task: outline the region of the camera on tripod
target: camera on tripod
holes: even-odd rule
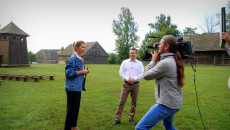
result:
[[[193,42],[191,41],[183,41],[183,37],[182,39],[181,37],[177,39],[178,43],[178,49],[181,55],[182,59],[191,59],[192,54],[194,54]],[[152,57],[152,54],[150,53],[155,53],[150,51],[151,50],[146,49],[145,52],[145,59],[148,59]],[[150,49],[154,49],[158,48],[158,47],[160,43],[158,42],[159,43],[155,43],[151,46],[146,47]],[[160,39],[160,37],[154,36],[149,36],[146,38],[155,38]]]

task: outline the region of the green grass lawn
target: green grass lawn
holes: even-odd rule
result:
[[[64,72],[65,65],[57,64],[35,64],[28,67],[6,68],[0,68],[0,73],[20,74],[29,75],[55,75],[54,81],[47,80],[43,80],[37,83],[35,83],[32,79],[27,82],[11,80],[5,80],[0,87],[0,130],[25,129],[42,129],[55,130],[64,129],[65,116],[66,112],[66,94],[64,88],[65,77]],[[118,73],[120,65],[86,65],[91,71],[87,77],[86,92],[82,92],[82,97],[80,109],[78,125],[81,130],[132,130],[136,127],[128,122],[128,118],[131,99],[129,97],[123,112],[121,124],[116,126],[111,125],[115,118],[115,114],[121,92],[122,80]],[[228,79],[230,75],[230,66],[197,66],[196,81],[200,108],[205,126],[208,129],[215,130],[219,129],[224,130],[230,129],[230,90],[227,85]],[[185,68],[186,80],[185,79],[183,107],[176,115],[174,120],[174,124],[177,129],[203,129],[196,102],[196,96],[193,79],[193,70],[188,64]],[[155,102],[154,91],[154,80],[150,81],[141,80],[138,101],[135,118],[135,121],[139,121]],[[162,123],[158,123],[153,129],[163,129]]]

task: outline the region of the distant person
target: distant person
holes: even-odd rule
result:
[[[130,122],[135,125],[136,124],[134,120],[134,118],[136,107],[138,97],[139,89],[139,81],[142,79],[144,70],[143,63],[136,59],[136,58],[138,54],[137,49],[133,48],[131,50],[130,48],[129,54],[130,58],[126,60],[123,61],[120,67],[119,73],[123,80],[124,80],[123,85],[120,96],[120,99],[116,113],[116,117],[114,122],[111,124],[115,125],[120,124],[121,120],[121,116],[129,93],[131,93],[131,105],[129,117],[129,122]]]
[[[68,60],[66,64],[65,71],[65,77],[66,77],[65,81],[65,85],[64,87],[66,91],[67,97],[67,110],[65,124],[65,130],[77,130],[77,121],[79,112],[81,96],[81,91],[85,89],[84,79],[89,72],[90,72],[87,67],[87,70],[84,69],[84,65],[83,60],[80,55],[84,53],[85,51],[85,42],[83,41],[78,41],[73,43],[73,48],[74,52],[70,58]]]
[[[173,120],[175,116],[175,113],[179,111],[182,106],[183,98],[183,90],[182,88],[184,84],[184,67],[182,59],[180,54],[178,50],[178,44],[177,40],[174,36],[170,35],[165,35],[161,40],[158,47],[160,51],[155,51],[152,55],[152,61],[147,65],[143,75],[144,79],[149,80],[155,79],[155,98],[157,104],[153,105],[150,109],[139,122],[136,127],[136,130],[149,130],[159,122],[163,120],[163,125],[166,130],[173,130],[177,129],[173,125]]]
[[[222,32],[221,35],[221,39],[223,39],[230,44],[230,37],[228,33],[229,32]],[[228,45],[225,44],[225,48],[226,52],[230,55],[230,47],[229,49]]]

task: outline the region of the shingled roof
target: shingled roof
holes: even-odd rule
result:
[[[202,34],[192,35],[188,35],[183,37],[184,41],[191,41],[193,42],[194,50],[197,51],[215,51],[224,50],[220,48],[220,34],[218,33],[210,33],[208,34]]]
[[[62,51],[57,55],[59,56],[65,56],[69,55],[69,56],[73,54],[73,44],[68,45],[63,51]],[[86,49],[83,55],[84,57],[84,54],[88,52],[89,49],[90,51],[90,48],[94,46],[97,42],[86,42]]]
[[[11,22],[0,30],[0,33],[3,34],[14,34],[26,36],[30,36],[29,35],[17,26],[11,21]]]
[[[40,61],[41,60],[57,60],[58,59],[57,55],[60,50],[61,49],[41,49],[40,51],[36,53],[36,54]]]

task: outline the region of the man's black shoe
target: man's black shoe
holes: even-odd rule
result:
[[[114,125],[120,124],[120,121],[116,120],[111,124]]]
[[[134,125],[136,125],[136,122],[132,119],[131,119],[128,121]]]

